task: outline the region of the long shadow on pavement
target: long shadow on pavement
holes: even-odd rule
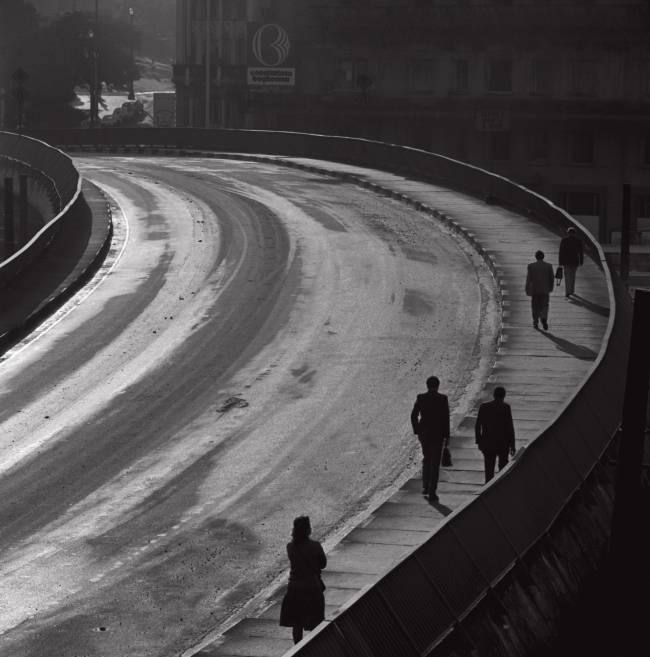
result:
[[[583,307],[588,310],[604,317],[609,317],[610,312],[609,308],[602,306],[580,296],[580,295],[575,294],[569,298],[570,302]]]
[[[572,356],[581,360],[595,360],[598,354],[593,350],[583,346],[576,344],[547,332],[540,332],[540,334],[556,344],[559,350],[569,354]]]

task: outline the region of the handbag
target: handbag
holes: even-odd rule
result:
[[[449,449],[446,445],[443,449],[441,463],[443,467],[451,467],[452,465],[452,461],[451,454]]]
[[[558,285],[559,286],[562,280],[563,276],[563,267],[559,265],[556,269],[555,273],[556,285]]]

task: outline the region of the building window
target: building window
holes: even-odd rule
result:
[[[454,93],[467,93],[469,86],[469,70],[468,61],[464,59],[457,59],[453,61],[453,86],[452,88]]]
[[[410,88],[414,91],[431,91],[433,88],[433,82],[434,72],[432,59],[415,59],[410,62]]]
[[[592,96],[596,95],[597,78],[596,71],[596,66],[594,61],[579,60],[572,62],[571,71],[571,93],[578,96]]]
[[[347,59],[340,61],[338,75],[338,88],[345,89],[355,89],[359,86],[357,82],[360,75],[367,75],[367,60],[355,60]]]
[[[490,159],[493,161],[508,161],[510,158],[510,132],[494,132],[489,134],[490,154]]]
[[[512,92],[512,61],[509,59],[495,59],[488,62],[488,78],[487,83],[489,92]]]
[[[646,135],[643,146],[643,157],[642,161],[644,166],[650,166],[650,135]]]
[[[532,63],[532,93],[538,95],[549,95],[552,91],[552,68],[551,64],[548,60],[538,59],[534,59]]]
[[[206,14],[206,0],[193,0],[191,8],[191,13],[192,19],[197,20],[205,20]]]
[[[577,216],[596,216],[600,215],[599,204],[600,195],[597,193],[582,191],[570,191],[565,192],[561,192],[559,198],[559,205],[570,214]]]
[[[573,164],[594,164],[594,143],[593,134],[586,132],[579,132],[571,135],[569,142],[569,162]]]
[[[528,156],[530,161],[545,161],[548,159],[550,151],[550,138],[548,132],[544,130],[532,130],[526,134],[528,134]]]

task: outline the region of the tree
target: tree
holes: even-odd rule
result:
[[[38,30],[38,16],[33,6],[22,0],[0,0],[0,91],[5,99],[5,116],[0,118],[7,129],[15,129],[18,122],[18,105],[12,94],[15,86],[11,75],[21,66],[31,43],[33,43]]]
[[[121,90],[127,89],[132,75],[135,80],[139,77],[138,70],[131,58],[131,45],[137,46],[139,34],[126,23],[105,17],[97,25],[91,15],[79,12],[64,15],[42,29],[38,46],[34,52],[34,98],[28,118],[34,127],[78,124],[82,116],[78,110],[74,110],[69,106],[75,98],[74,87],[79,86],[90,87],[93,77],[93,51],[97,52],[97,69],[99,81],[108,87]]]
[[[27,128],[78,126],[86,114],[72,106],[76,96],[74,87],[90,85],[93,75],[93,49],[98,53],[98,77],[103,84],[118,90],[127,89],[131,77],[139,78],[138,71],[131,58],[131,48],[139,46],[139,32],[123,21],[103,16],[96,26],[93,14],[81,12],[67,13],[42,26],[38,26],[38,16],[32,6],[22,0],[0,0],[0,48],[5,44],[9,70],[4,73],[5,80],[18,65],[28,73],[25,124]],[[8,114],[15,113],[15,106],[8,108]]]

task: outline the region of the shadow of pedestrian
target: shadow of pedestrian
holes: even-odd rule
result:
[[[442,504],[438,501],[434,501],[430,500],[429,502],[430,506],[432,506],[437,510],[444,516],[448,515],[452,512],[451,508]]]
[[[595,360],[598,354],[593,350],[583,346],[575,344],[569,341],[554,335],[548,332],[539,332],[545,337],[556,344],[559,350],[564,352],[578,359],[591,361]]]
[[[609,308],[599,305],[584,298],[575,294],[569,298],[570,302],[585,308],[590,311],[600,315],[604,317],[609,317],[610,312]]]

